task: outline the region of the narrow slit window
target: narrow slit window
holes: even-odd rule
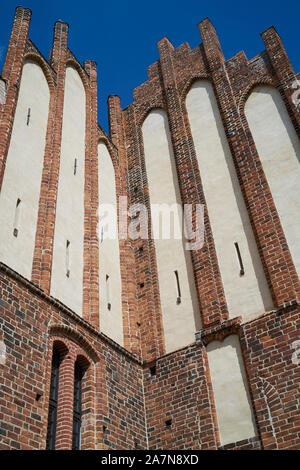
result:
[[[77,171],[77,158],[75,158],[74,163],[74,175],[76,175]]]
[[[72,446],[72,450],[81,450],[81,434],[82,412],[82,386],[83,370],[80,366],[78,362],[75,363],[74,386],[74,393],[73,416],[73,433]]]
[[[48,424],[47,433],[46,450],[55,450],[56,431],[57,417],[58,397],[59,375],[60,358],[60,354],[56,348],[53,349],[51,378],[50,387],[49,409],[48,416]]]
[[[27,119],[27,126],[29,126],[31,117],[31,108],[28,108]]]
[[[245,272],[242,258],[240,251],[239,245],[236,241],[235,244],[235,246],[239,262],[240,268],[240,276],[244,276]]]
[[[110,286],[110,279],[109,275],[106,275],[106,293],[107,303],[107,307],[110,312],[111,309],[111,303]]]
[[[178,305],[181,304],[181,290],[179,276],[177,269],[174,273],[175,275],[177,291],[177,303]]]
[[[20,215],[21,205],[21,201],[22,200],[18,199],[16,205],[15,211],[14,226],[13,234],[17,239],[19,232],[19,227]]]
[[[66,275],[69,279],[70,275],[70,241],[67,240],[66,245]]]

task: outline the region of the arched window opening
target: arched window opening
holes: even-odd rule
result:
[[[49,411],[48,416],[48,422],[47,437],[46,450],[55,450],[56,430],[57,418],[58,398],[59,376],[59,368],[61,360],[61,355],[55,346],[53,350],[52,363],[51,379],[50,388]]]
[[[72,450],[81,450],[81,435],[82,413],[82,381],[84,373],[83,369],[78,362],[75,363],[74,380],[74,394],[73,417],[73,433],[72,446]]]

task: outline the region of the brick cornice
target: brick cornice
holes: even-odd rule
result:
[[[242,317],[237,317],[235,318],[226,320],[219,324],[209,326],[208,328],[205,328],[199,332],[196,333],[196,341],[201,343],[206,347],[210,342],[215,341],[222,341],[228,336],[234,334],[238,334],[240,328],[242,324]]]
[[[95,363],[100,361],[99,355],[95,349],[83,335],[69,326],[60,324],[52,324],[49,328],[50,335],[58,337],[63,337],[71,340],[77,343]]]

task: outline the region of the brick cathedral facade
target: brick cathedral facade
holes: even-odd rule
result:
[[[87,59],[82,66],[68,47],[68,25],[61,21],[56,22],[49,62],[28,37],[31,15],[29,8],[17,7],[0,83],[0,340],[0,449],[42,450],[47,448],[64,449],[300,449],[299,381],[300,309],[299,254],[299,157],[300,117],[295,98],[300,74],[296,75],[274,26],[261,33],[266,49],[249,61],[243,51],[226,61],[213,24],[206,18],[198,24],[202,43],[192,51],[186,42],[176,49],[165,36],[158,44],[159,60],[148,67],[148,80],[134,90],[134,102],[122,111],[119,96],[108,97],[110,136],[97,123],[97,64]],[[151,204],[158,193],[156,180],[172,175],[166,184],[175,185],[174,202],[204,205],[204,246],[181,256],[175,244],[159,245],[151,236],[146,239],[120,238],[107,257],[98,235],[98,206],[102,199],[101,182],[111,165],[114,176],[112,198],[127,197],[129,205],[142,204],[148,209],[148,230],[151,225]],[[176,292],[174,272],[182,278],[181,292]],[[103,166],[99,150],[110,156],[110,162]],[[67,234],[69,220],[76,233]],[[105,283],[112,281],[110,299]],[[120,261],[109,272],[113,258]],[[120,290],[113,276],[118,271]],[[79,256],[70,251],[74,245]]]

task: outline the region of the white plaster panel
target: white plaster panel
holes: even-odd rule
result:
[[[257,435],[256,427],[248,385],[239,342],[239,338],[235,335],[231,335],[222,342],[214,341],[208,345],[207,350],[209,366],[213,389],[221,442],[221,446],[251,438]]]
[[[273,304],[265,276],[247,211],[242,195],[228,144],[212,86],[208,81],[197,81],[191,88],[187,96],[186,104],[197,157],[203,187],[212,229],[221,274],[230,317],[243,316],[245,321],[273,308]],[[244,276],[240,276],[240,267],[237,252],[235,246],[236,241],[239,246],[245,270]]]
[[[166,351],[169,352],[185,346],[195,341],[195,332],[201,328],[200,315],[190,253],[184,249],[184,240],[169,239],[161,240],[156,239],[155,244],[161,302],[166,346]],[[181,204],[181,200],[174,157],[166,112],[160,110],[155,110],[150,113],[144,122],[142,127],[147,175],[149,185],[150,199],[151,204]],[[175,275],[175,271],[178,271],[182,296],[181,303],[177,305],[177,287]]]
[[[47,81],[40,66],[30,61],[26,61],[23,68],[18,100],[6,165],[0,199],[0,260],[26,278],[31,280],[32,263],[33,259],[41,182],[43,165],[50,93]],[[13,236],[17,199],[21,200],[18,228],[18,237]],[[30,107],[30,122],[27,126],[27,115]]]
[[[55,230],[51,284],[51,295],[58,299],[78,314],[82,316],[83,276],[83,253],[84,231],[84,205],[85,151],[86,102],[85,91],[81,78],[75,68],[68,66],[66,71],[61,150],[59,179],[57,200]],[[67,278],[66,246],[68,240],[70,242],[69,251],[69,260],[70,276]],[[75,159],[77,159],[77,166],[76,173],[74,176],[74,167]]]
[[[100,299],[100,329],[105,334],[121,345],[123,345],[123,329],[122,306],[121,295],[122,297],[122,288],[120,266],[120,258],[118,234],[117,223],[117,200],[116,195],[115,172],[109,152],[105,144],[101,141],[98,146],[98,165],[99,171],[98,175],[99,189],[99,204],[105,204],[110,205],[113,209],[113,221],[115,229],[115,238],[111,239],[108,236],[106,224],[103,227],[103,237],[101,237],[101,220],[99,224],[99,273]],[[110,298],[107,298],[106,280],[106,276],[109,276]],[[108,308],[108,299],[111,304],[111,309]]]
[[[246,103],[245,112],[271,191],[290,250],[299,276],[300,276],[300,152],[300,144],[299,140],[280,95],[276,89],[266,86],[257,86],[252,92]]]
[[[6,85],[5,81],[0,78],[0,104],[5,104],[6,100]]]

